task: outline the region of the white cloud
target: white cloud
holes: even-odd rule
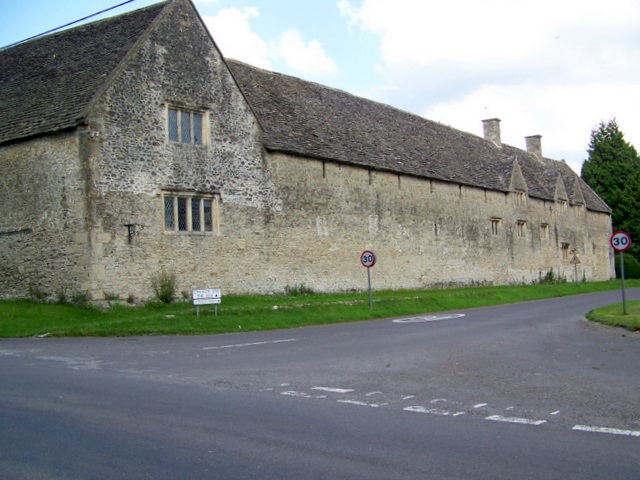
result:
[[[553,158],[565,158],[577,172],[586,155],[591,129],[601,121],[615,117],[629,142],[640,145],[640,33],[640,9],[635,0],[610,0],[605,5],[599,0],[451,0],[444,2],[425,2],[421,0],[361,0],[341,0],[338,4],[340,11],[354,25],[377,36],[379,40],[380,60],[377,69],[381,83],[371,91],[374,98],[466,131],[482,134],[481,119],[497,117],[502,119],[503,142],[524,148],[524,135],[543,134],[543,152]],[[638,132],[635,139],[630,133]]]
[[[576,85],[559,85],[546,88],[531,83],[518,86],[484,85],[463,97],[441,101],[429,106],[421,113],[426,117],[471,133],[482,136],[482,119],[501,117],[502,142],[525,149],[524,137],[539,134],[543,136],[543,154],[549,158],[564,159],[578,173],[585,158],[591,131],[601,121],[616,117],[627,141],[634,143],[634,138],[627,133],[640,132],[637,112],[640,108],[640,84],[605,84],[599,83]],[[640,145],[638,135],[636,134],[635,145]]]
[[[317,40],[313,40],[306,44],[298,31],[291,29],[285,32],[279,39],[275,48],[278,54],[286,63],[292,69],[304,75],[314,76],[322,76],[331,75],[337,73],[338,68],[333,59],[326,54],[321,44]]]
[[[220,10],[216,16],[204,16],[203,21],[225,57],[233,58],[266,69],[272,69],[267,43],[252,31],[249,20],[259,17],[259,10],[253,6],[241,9],[229,8]]]
[[[221,9],[216,16],[204,16],[203,20],[225,57],[237,59],[262,68],[273,70],[273,61],[280,60],[286,64],[288,70],[305,77],[325,77],[337,73],[338,68],[335,62],[324,50],[320,42],[316,40],[312,40],[306,43],[299,31],[292,29],[287,30],[276,40],[265,40],[252,30],[251,21],[259,18],[260,13],[257,7],[247,7],[242,9],[234,8]]]
[[[589,41],[594,35],[634,30],[640,15],[640,10],[630,0],[610,0],[604,9],[601,0],[449,0],[445,2],[426,2],[418,0],[364,0],[360,8],[355,8],[347,1],[343,0],[338,4],[342,13],[365,29],[378,34],[381,39],[381,50],[383,62],[391,64],[408,63],[423,65],[441,62],[477,64],[524,62],[532,55],[556,47],[557,40],[570,39],[579,37],[581,41]]]

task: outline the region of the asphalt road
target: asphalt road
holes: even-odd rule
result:
[[[195,337],[152,337],[117,339],[0,339],[0,478],[15,479],[202,479],[468,479],[639,479],[640,467],[640,335],[587,323],[582,314],[597,306],[621,301],[619,291],[553,300],[397,319],[269,332]],[[627,291],[627,299],[640,299],[640,289]]]

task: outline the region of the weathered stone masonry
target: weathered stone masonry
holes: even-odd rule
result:
[[[18,82],[0,76],[0,113],[15,123],[0,126],[0,199],[6,212],[0,219],[0,298],[87,291],[95,300],[109,297],[151,299],[151,279],[163,270],[176,273],[178,292],[219,285],[226,292],[277,292],[301,284],[323,291],[363,289],[367,274],[358,260],[363,249],[375,249],[379,259],[373,271],[374,288],[418,288],[446,285],[526,283],[537,280],[551,270],[569,280],[607,280],[614,274],[608,240],[611,230],[610,210],[566,167],[542,157],[539,137],[527,140],[529,152],[501,145],[496,120],[487,121],[485,140],[383,106],[298,80],[261,71],[224,61],[189,0],[171,1],[34,42],[30,51],[43,55],[26,74],[37,76],[48,48],[58,48],[62,39],[82,38],[83,58],[65,58],[72,83],[74,62],[93,62],[82,69],[100,79],[74,114],[66,111],[75,96],[46,111],[51,126],[18,124],[28,107],[12,107]],[[169,140],[169,109],[203,117],[202,142]],[[210,225],[169,227],[173,197],[197,206],[177,214],[187,222],[205,212],[201,198],[211,210]],[[414,136],[401,139],[392,130],[398,123]],[[104,52],[102,45],[117,46],[123,41],[122,53]],[[0,61],[12,60],[10,51],[0,52]],[[280,86],[291,103],[278,99]],[[570,262],[575,253],[581,261],[577,268]],[[360,124],[370,118],[375,122],[371,127]],[[103,56],[113,67],[98,63]]]

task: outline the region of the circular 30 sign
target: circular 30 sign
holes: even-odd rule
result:
[[[363,266],[367,268],[370,268],[374,266],[376,261],[376,257],[374,253],[372,251],[366,250],[361,254],[361,255],[360,259]]]
[[[614,232],[610,238],[610,244],[615,251],[620,252],[626,251],[630,247],[631,243],[631,239],[629,234],[623,231]]]

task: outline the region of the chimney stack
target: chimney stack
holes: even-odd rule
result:
[[[540,160],[542,160],[542,156],[541,135],[535,135],[531,136],[525,137],[526,143],[526,148],[528,153],[534,155]]]
[[[489,119],[483,120],[484,136],[485,140],[493,142],[497,147],[501,147],[500,119],[496,118]]]

